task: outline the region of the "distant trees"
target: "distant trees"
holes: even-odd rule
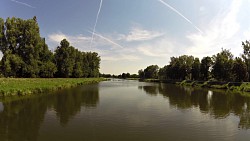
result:
[[[120,76],[120,78],[127,79],[125,78],[130,78],[130,73],[122,73]],[[119,77],[119,76],[118,75],[118,77]]]
[[[192,73],[193,73],[198,70],[194,70],[199,68],[196,68],[196,66],[193,66],[194,62],[194,58],[193,56],[181,55],[183,56],[176,57],[172,57],[171,56],[169,65],[165,66],[159,70],[159,76],[160,78],[169,79],[179,80],[190,79],[192,78]],[[196,60],[197,62],[197,59]]]
[[[171,57],[169,64],[161,68],[158,68],[158,74],[154,74],[154,76],[147,74],[148,69],[155,65],[152,65],[143,70],[142,69],[138,71],[139,76],[141,79],[156,78],[158,75],[158,79],[165,80],[199,80],[206,81],[211,79],[219,81],[237,81],[235,82],[249,81],[250,61],[250,41],[242,42],[242,45],[244,50],[244,54],[242,54],[242,58],[238,57],[234,58],[230,50],[222,49],[221,52],[216,54],[211,57],[207,56],[207,57],[202,58],[201,63],[199,59],[192,56],[183,55],[178,57]],[[151,72],[153,71],[148,71]]]
[[[74,48],[75,47],[70,46],[69,42],[65,39],[61,41],[60,46],[56,50],[54,54],[49,50],[44,38],[40,37],[40,33],[38,24],[36,18],[25,20],[18,18],[12,17],[14,18],[7,18],[5,22],[1,17],[0,20],[0,51],[4,54],[0,62],[0,72],[6,77],[99,77],[100,58],[97,53],[93,52],[81,52]]]

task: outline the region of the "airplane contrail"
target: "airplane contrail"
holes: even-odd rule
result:
[[[14,0],[9,0],[11,1],[25,6],[32,8],[37,8],[26,3]]]
[[[102,4],[103,0],[101,0],[100,3],[100,5],[97,13],[96,20],[94,26],[93,33],[95,33],[96,26],[98,21],[100,12],[102,7]],[[91,43],[90,42],[90,47],[92,47],[92,43],[94,39],[94,35],[96,34],[92,34]]]
[[[197,30],[202,33],[203,33],[201,29],[199,29],[196,25],[192,24],[194,23],[192,22],[186,17],[175,8],[170,5],[164,1],[162,0],[157,0],[160,2],[164,5],[166,6],[176,13],[188,22]]]
[[[87,31],[93,35],[95,35],[107,41],[112,44],[117,46],[121,48],[125,48],[124,47],[117,43],[99,34],[95,32]]]

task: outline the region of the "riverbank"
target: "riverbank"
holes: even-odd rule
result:
[[[184,86],[201,87],[209,88],[220,89],[225,89],[235,91],[246,92],[250,92],[250,82],[228,82],[212,81],[191,81],[185,80],[181,82],[178,84]]]
[[[0,78],[0,97],[8,96],[21,95],[28,95],[46,92],[50,91],[54,91],[66,88],[75,87],[80,85],[96,83],[106,80],[103,78]]]
[[[165,83],[169,83],[183,86],[187,86],[196,87],[205,88],[220,89],[229,90],[237,92],[250,92],[250,82],[230,82],[212,81],[196,81],[186,80],[182,81],[172,80],[168,80],[150,79],[144,79],[146,80],[141,80],[139,81],[150,82]]]

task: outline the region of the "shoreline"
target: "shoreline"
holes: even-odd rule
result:
[[[185,80],[181,81],[175,80],[168,80],[150,79],[146,79],[142,80],[138,80],[140,81],[147,82],[164,83],[173,84],[183,86],[195,87],[200,88],[207,88],[218,89],[229,90],[233,92],[246,92],[250,94],[250,82],[232,82],[214,81],[199,81]]]
[[[96,83],[107,80],[104,78],[0,78],[0,98],[3,97],[16,96],[33,95],[47,92],[61,90],[61,89],[70,88],[82,85]]]

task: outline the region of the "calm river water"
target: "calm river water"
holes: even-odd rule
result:
[[[176,141],[183,140],[221,141],[224,140],[228,141],[233,140],[241,141],[250,140],[250,97],[245,97],[241,95],[228,93],[221,91],[214,91],[203,89],[195,89],[188,87],[180,87],[168,84],[148,83],[124,80],[114,80],[91,85],[82,86],[77,88],[60,91],[55,94],[45,94],[36,96],[13,99],[2,99],[0,103],[0,141],[161,141],[172,140]]]

